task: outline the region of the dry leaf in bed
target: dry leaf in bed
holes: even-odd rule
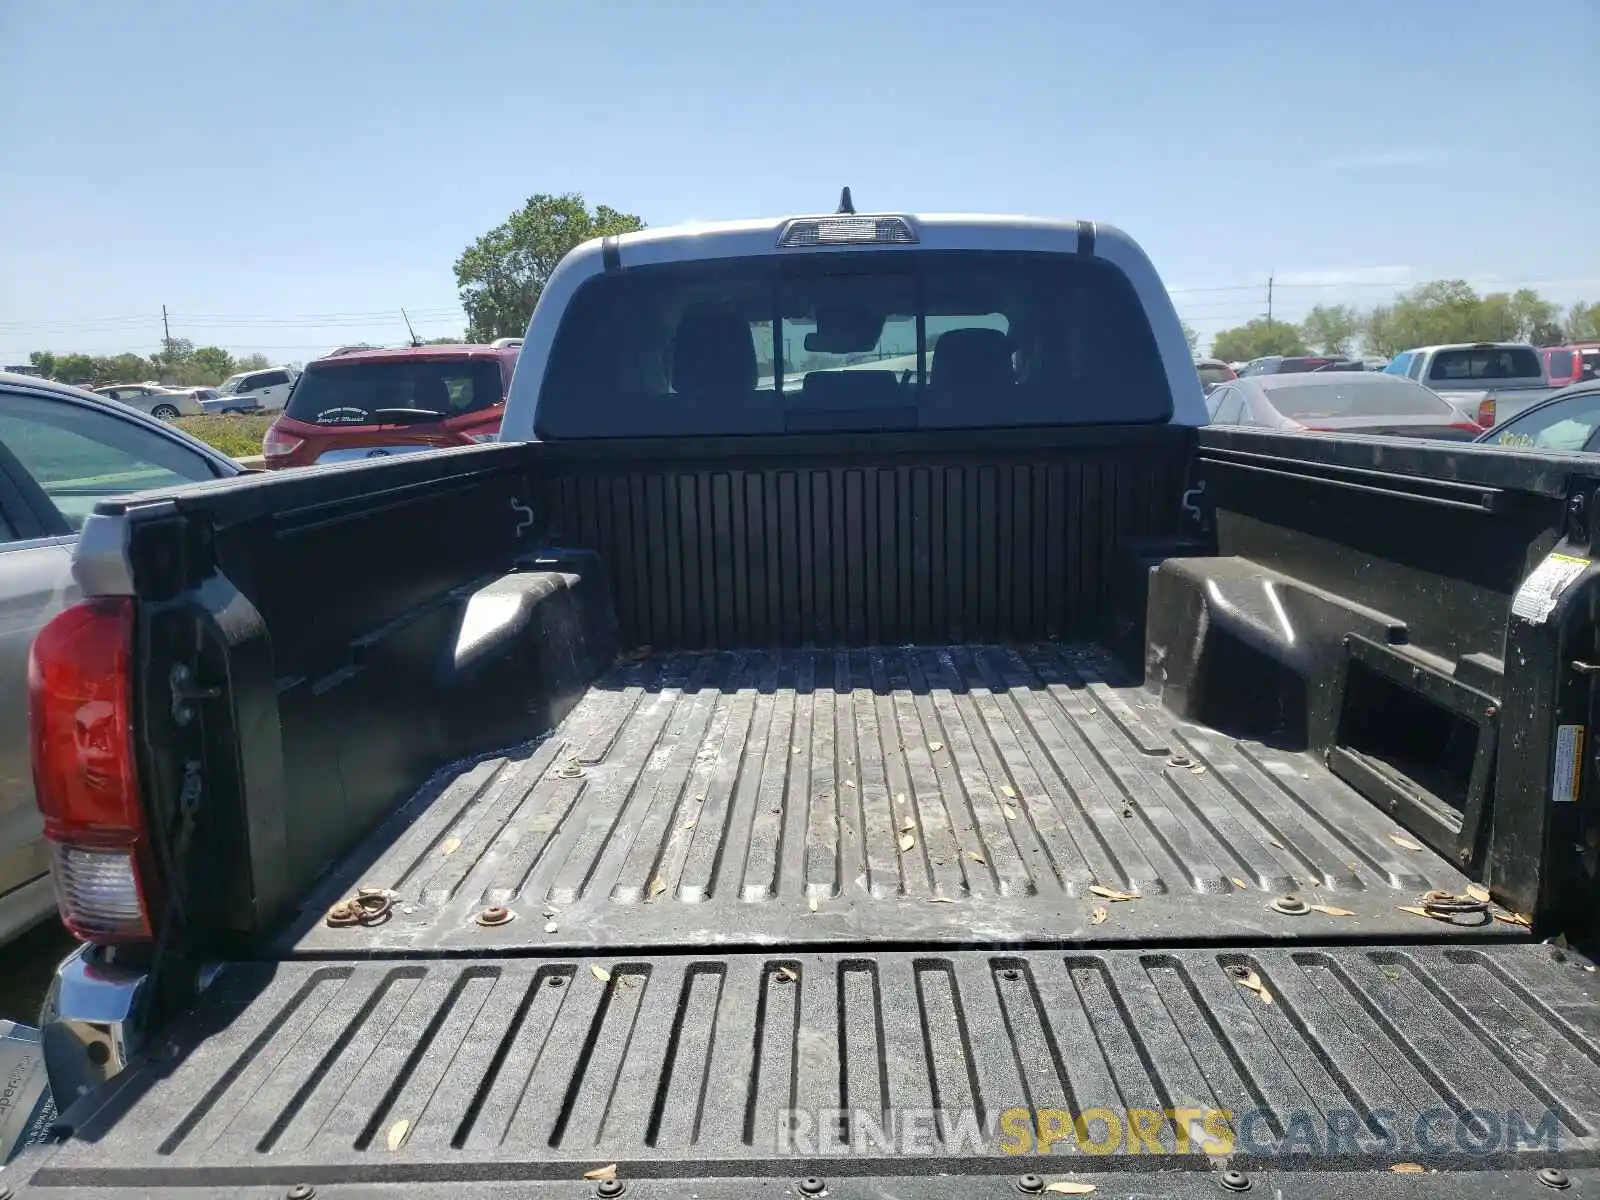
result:
[[[928,750],[932,752],[938,752],[944,750],[944,744],[940,741],[932,741],[928,743]]]
[[[390,1151],[395,1151],[404,1143],[410,1124],[409,1119],[402,1119],[395,1122],[391,1127],[387,1135],[387,1146]]]
[[[966,852],[968,858],[979,864],[986,864],[986,860],[984,856],[974,851]]]
[[[1016,798],[1017,794],[1013,787],[1004,784],[1001,789],[1003,795],[1008,798]]]
[[[1267,839],[1267,844],[1276,848],[1284,848],[1281,842],[1272,838]]]
[[[1394,844],[1403,849],[1411,851],[1419,851],[1423,850],[1423,846],[1417,842],[1407,837],[1397,834],[1391,834],[1388,839]]]
[[[1087,1195],[1092,1193],[1097,1189],[1095,1184],[1072,1181],[1056,1181],[1046,1185],[1045,1192],[1074,1195]]]
[[[1496,908],[1491,910],[1491,916],[1496,920],[1505,923],[1525,927],[1531,927],[1531,919],[1522,914]]]
[[[1017,809],[1013,806],[1009,804],[1002,805],[1004,815],[1007,820],[1016,820],[1019,814]]]
[[[439,852],[441,856],[447,856],[453,854],[460,848],[461,842],[461,838],[452,836],[445,839],[440,845]]]
[[[1334,917],[1347,917],[1355,915],[1352,911],[1336,906],[1321,904],[1312,904],[1307,907],[1313,910]]]
[[[929,903],[939,903],[943,904],[954,903],[953,899],[949,897],[941,895],[936,895],[929,898]]]
[[[798,973],[790,967],[784,966],[779,966],[776,970],[776,974],[785,980],[792,982],[798,979]]]
[[[808,898],[808,907],[811,912],[817,912],[819,907],[818,897],[812,896]]]
[[[1422,1165],[1411,1162],[1401,1162],[1392,1165],[1389,1170],[1393,1173],[1425,1173],[1426,1169]]]
[[[598,981],[605,982],[609,982],[612,977],[609,971],[597,964],[592,964],[590,968],[591,972]]]
[[[1491,897],[1488,890],[1477,884],[1468,885],[1465,894],[1470,898],[1479,902],[1488,903]]]
[[[1249,890],[1249,883],[1238,877],[1232,877],[1231,881],[1239,890]]]
[[[915,819],[908,816],[902,822],[899,828],[899,832],[905,833],[909,833],[914,831],[916,827]]]
[[[1092,910],[1090,916],[1090,925],[1097,925],[1103,924],[1108,918],[1109,913],[1106,907],[1102,905],[1096,905]]]
[[[1190,767],[1190,772],[1195,775],[1202,775],[1206,773],[1208,769],[1205,765],[1197,764]]]
[[[1111,901],[1131,901],[1139,898],[1139,894],[1115,889],[1094,883],[1090,889],[1092,894]]]
[[[558,925],[552,921],[545,924],[544,931],[548,934],[553,934],[558,932]]]
[[[648,889],[648,896],[652,899],[665,891],[666,887],[664,880],[658,875],[651,880]]]
[[[697,824],[697,820],[692,819],[685,822],[683,827],[685,831],[694,829]]]
[[[583,1178],[587,1180],[608,1180],[616,1178],[617,1164],[613,1163],[583,1173]]]
[[[1250,969],[1247,974],[1240,976],[1234,976],[1237,982],[1243,987],[1255,993],[1264,1004],[1270,1005],[1273,1001],[1270,991],[1255,970]]]
[[[857,787],[855,780],[847,779],[843,781],[844,786],[851,788]]]
[[[903,853],[911,851],[914,847],[916,843],[915,837],[909,833],[903,833],[898,840],[899,849]]]

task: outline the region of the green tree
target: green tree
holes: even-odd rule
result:
[[[1197,350],[1199,339],[1199,333],[1185,321],[1180,318],[1180,325],[1187,343],[1191,355],[1195,354]]]
[[[55,374],[51,377],[67,384],[90,385],[105,381],[98,374],[99,363],[94,357],[79,353],[70,353],[53,357]]]
[[[124,353],[117,355],[95,359],[97,382],[141,382],[152,378],[157,372],[152,361],[132,353]]]
[[[1321,353],[1329,355],[1349,354],[1361,327],[1361,316],[1348,305],[1319,305],[1312,308],[1301,324],[1305,341]]]
[[[36,368],[42,377],[50,379],[56,378],[56,355],[47,351],[32,351],[29,356],[30,364]]]
[[[1224,330],[1215,335],[1212,345],[1212,356],[1229,361],[1247,360],[1269,355],[1300,355],[1308,352],[1301,330],[1296,324],[1259,317],[1240,327]]]
[[[469,318],[468,337],[474,342],[487,342],[499,337],[522,336],[539,296],[561,259],[574,247],[591,238],[629,232],[644,228],[642,219],[598,204],[591,213],[579,193],[556,196],[540,193],[529,198],[522,208],[466,248],[454,265],[461,300]]]
[[[1582,301],[1577,301],[1570,308],[1566,318],[1564,329],[1565,339],[1573,341],[1587,341],[1600,340],[1600,301],[1589,305]]]
[[[152,355],[150,361],[155,369],[155,373],[164,381],[180,382],[182,374],[192,358],[195,349],[191,340],[179,338],[167,338],[159,351]]]
[[[238,358],[234,364],[234,373],[257,371],[269,369],[273,364],[266,356],[257,352]]]
[[[424,339],[422,345],[443,345],[456,344],[460,343],[463,339],[459,337],[446,337]]]
[[[194,350],[185,369],[182,382],[190,386],[215,385],[234,373],[235,363],[231,354],[223,348],[212,346],[203,346]]]

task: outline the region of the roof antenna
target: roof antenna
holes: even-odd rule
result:
[[[842,190],[838,209],[836,210],[837,214],[855,214],[856,212],[853,202],[850,188],[846,185]]]
[[[408,316],[403,308],[401,308],[402,316],[406,323],[412,346],[417,347],[421,345],[421,341],[417,337],[412,327]]]

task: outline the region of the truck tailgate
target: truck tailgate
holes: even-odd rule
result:
[[[326,1200],[359,1183],[565,1181],[570,1196],[595,1194],[583,1173],[612,1163],[632,1195],[752,1195],[753,1180],[792,1195],[797,1177],[820,1175],[833,1196],[1009,1195],[1022,1174],[1097,1183],[1101,1194],[1188,1194],[1181,1170],[1213,1196],[1223,1168],[1252,1174],[1266,1195],[1349,1195],[1349,1171],[1413,1163],[1458,1174],[1448,1190],[1417,1190],[1387,1174],[1360,1185],[1365,1195],[1537,1194],[1537,1168],[1577,1169],[1594,1166],[1600,1122],[1600,985],[1583,963],[1548,945],[1480,943],[1470,947],[1208,949],[717,955],[251,964],[229,966],[154,1061],[118,1077],[100,1109],[77,1120],[76,1136],[19,1164],[33,1183],[50,1189],[228,1187],[264,1197],[305,1182]],[[1055,1138],[1046,1158],[1034,1129]]]
[[[1041,645],[650,654],[605,674],[543,744],[452,771],[381,827],[328,882],[279,945],[283,954],[474,953],[553,949],[798,945],[1144,942],[1505,937],[1525,932],[1480,915],[1453,926],[1410,911],[1425,890],[1464,891],[1467,878],[1307,754],[1282,751],[1177,720],[1094,646]],[[360,885],[393,891],[397,907],[382,925],[328,927],[324,910]],[[1286,915],[1269,904],[1285,893],[1325,909]],[[479,922],[487,907],[509,908],[513,919],[491,927]]]

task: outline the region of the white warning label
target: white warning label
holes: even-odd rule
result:
[[[1565,724],[1558,726],[1551,792],[1551,803],[1575,802],[1578,797],[1581,781],[1583,748],[1585,737],[1585,729],[1582,725]]]
[[[1514,597],[1511,609],[1512,614],[1532,623],[1541,624],[1549,618],[1561,593],[1590,565],[1590,559],[1553,553],[1546,556],[1522,583]]]

